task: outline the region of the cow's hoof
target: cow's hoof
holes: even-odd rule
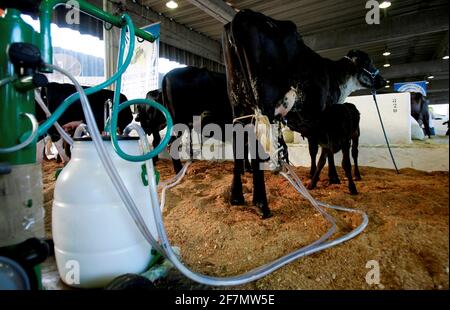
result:
[[[259,214],[262,219],[266,219],[272,217],[272,215],[269,208],[268,207],[267,202],[261,202],[253,201],[253,205],[256,206],[258,214]]]
[[[316,188],[316,186],[317,185],[313,184],[314,183],[310,181],[310,182],[307,183],[306,187],[308,190],[312,190]]]
[[[252,174],[253,172],[252,168],[250,167],[246,167],[245,170],[245,172]]]
[[[354,179],[356,181],[361,181],[362,180],[361,176],[355,176]]]
[[[355,186],[350,186],[349,188],[351,196],[352,195],[358,195],[358,192]]]
[[[259,216],[263,219],[267,219],[271,217],[272,217],[272,215],[267,205],[267,203],[255,202],[253,202],[253,203],[255,207],[256,205]]]
[[[245,204],[245,200],[244,197],[231,197],[230,200],[230,204],[234,206],[238,206],[243,205]]]
[[[330,186],[332,184],[341,184],[341,182],[339,178],[337,177],[331,177],[329,178],[329,182]]]

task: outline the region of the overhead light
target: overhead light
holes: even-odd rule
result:
[[[170,2],[169,0],[166,4],[166,6],[170,9],[174,9],[178,8],[178,3],[172,0]]]
[[[434,79],[436,77],[432,75],[430,75],[430,77],[429,75],[427,79]]]
[[[389,1],[383,1],[379,6],[379,8],[384,9],[389,8],[391,6],[391,2]]]
[[[383,65],[386,69],[387,68],[391,66],[391,64],[387,63]]]
[[[426,81],[427,86],[429,84],[431,83],[428,81]]]
[[[391,52],[387,51],[383,53],[383,56],[390,56],[391,54]]]
[[[385,88],[390,88],[390,85],[386,85]]]
[[[447,60],[449,59],[449,55],[445,55],[447,56],[443,56],[442,59]]]

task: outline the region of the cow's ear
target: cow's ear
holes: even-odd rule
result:
[[[357,64],[358,60],[358,52],[356,50],[352,50],[348,52],[347,57],[352,60],[353,63],[356,64]]]

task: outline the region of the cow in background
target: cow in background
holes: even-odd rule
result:
[[[414,119],[418,122],[420,126],[423,126],[424,133],[431,139],[430,117],[428,101],[421,93],[413,92],[411,94],[411,114]]]
[[[48,109],[52,113],[56,110],[63,101],[71,95],[76,92],[75,86],[71,84],[63,84],[51,82],[41,89],[41,96]],[[104,89],[87,96],[100,132],[104,132],[104,125],[105,105],[108,100],[113,100],[114,92],[109,90]],[[77,100],[67,108],[58,120],[59,124],[68,131],[73,133],[74,128],[78,123],[86,123],[80,100]],[[119,112],[117,128],[119,135],[125,128],[134,119],[130,108]],[[61,137],[53,125],[47,132],[51,139],[55,144],[60,144]],[[36,120],[40,123],[48,119],[36,101]],[[120,94],[120,103],[127,101],[126,95]],[[64,148],[66,153],[71,150],[66,146]],[[70,158],[70,153],[66,155]],[[88,88],[86,85],[82,88]],[[60,147],[58,151],[62,149]]]
[[[222,141],[225,141],[225,124],[233,124],[233,116],[227,92],[226,78],[225,74],[213,72],[203,68],[189,67],[175,69],[166,74],[163,79],[161,91],[152,91],[147,94],[147,98],[151,99],[165,106],[171,114],[174,124],[186,124],[191,131],[193,127],[193,116],[200,116],[202,128],[209,124],[217,124],[221,129],[223,134]],[[140,123],[146,133],[153,136],[153,146],[155,147],[160,143],[161,139],[159,131],[166,127],[166,123],[165,119],[161,113],[155,109],[146,105],[138,105],[138,113],[135,120]],[[172,159],[175,172],[178,173],[182,168],[181,160],[176,159]],[[190,137],[190,145],[191,157],[193,157],[192,150],[192,137]],[[247,159],[246,170],[251,171],[250,164]]]

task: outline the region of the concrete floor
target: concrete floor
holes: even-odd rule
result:
[[[424,141],[418,141],[414,140],[412,144],[391,145],[392,152],[399,169],[408,168],[424,171],[449,171],[449,137],[445,136],[436,136]],[[360,145],[359,150],[359,165],[380,168],[394,169],[394,167],[387,148],[385,145]],[[289,149],[290,159],[295,166],[304,166],[309,167],[310,161],[307,144],[303,143],[289,144]],[[335,156],[336,165],[340,165],[342,158],[341,153],[337,153]]]

